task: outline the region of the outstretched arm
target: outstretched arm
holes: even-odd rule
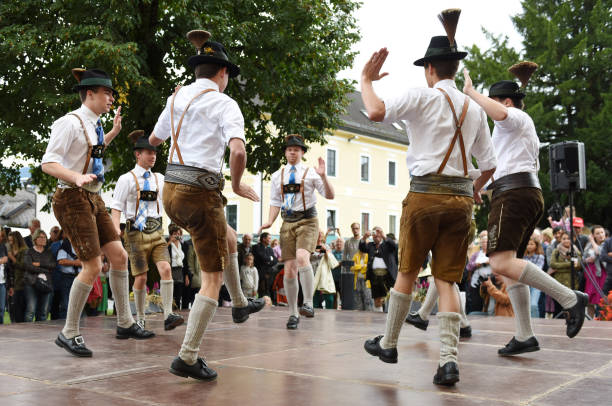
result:
[[[502,121],[506,119],[508,112],[506,106],[488,97],[481,94],[474,88],[468,71],[464,68],[464,74],[465,82],[463,91],[467,95],[484,109],[487,115],[494,121]]]
[[[274,206],[270,206],[269,210],[269,214],[268,221],[262,225],[258,231],[258,234],[261,234],[262,230],[271,227],[273,223],[274,223],[280,211],[280,207]]]
[[[378,51],[373,53],[373,54],[362,70],[361,79],[361,83],[362,99],[370,120],[380,122],[384,119],[386,111],[384,102],[378,97],[373,88],[372,82],[379,80],[388,75],[387,71],[381,74],[380,70],[386,59],[388,52],[386,48],[382,48]]]

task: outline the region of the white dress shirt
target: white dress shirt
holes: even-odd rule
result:
[[[398,95],[384,99],[386,112],[384,121],[390,123],[400,120],[405,122],[410,143],[408,147],[406,161],[411,175],[418,176],[437,173],[439,167],[443,161],[455,132],[456,128],[450,107],[444,95],[437,88],[441,88],[447,92],[453,103],[457,117],[460,118],[466,95],[458,90],[453,80],[445,79],[436,83],[433,88],[412,88]],[[496,168],[496,160],[485,113],[483,109],[470,99],[468,110],[462,126],[462,133],[466,152],[468,175],[473,179],[479,178],[481,171]],[[457,140],[442,174],[450,176],[464,176],[460,145]],[[473,168],[471,156],[476,158],[479,169]]]
[[[310,168],[304,180],[304,195],[306,199],[306,210],[316,205],[316,198],[315,189],[323,196],[325,196],[325,189],[323,181],[313,168]],[[291,172],[291,165],[287,164],[275,172],[271,178],[271,191],[270,206],[282,207],[283,203],[283,198],[281,192],[281,172],[284,167],[284,184],[289,184],[289,180]],[[295,197],[292,205],[291,210],[296,211],[305,211],[301,192],[295,193]],[[307,167],[300,162],[295,165],[296,169],[295,176],[295,183],[300,185]]]
[[[171,242],[169,245],[170,245],[171,249],[171,266],[174,267],[183,267],[184,253],[180,244],[180,242],[178,246]]]
[[[89,150],[87,142],[83,134],[83,130],[78,118],[71,114],[75,113],[82,119],[92,146],[98,144],[98,138],[96,132],[96,127],[99,116],[92,111],[84,104],[80,108],[56,120],[52,125],[50,139],[45,153],[42,159],[42,164],[47,163],[59,163],[65,168],[81,174],[85,165],[85,161]],[[86,173],[92,173],[93,161],[91,157]],[[69,187],[71,186],[60,180],[60,187]]]
[[[502,121],[494,121],[495,125],[493,132],[492,139],[498,162],[497,168],[493,179],[498,179],[504,176],[516,173],[523,172],[537,173],[539,168],[539,141],[533,121],[529,115],[523,111],[513,107],[509,107],[507,117]]]
[[[129,172],[120,176],[115,188],[113,196],[113,200],[110,207],[124,213],[125,218],[129,220],[134,220],[136,216],[137,191],[134,176]],[[147,202],[141,201],[139,205],[139,211],[142,206],[146,206],[145,217],[162,218],[162,197],[164,178],[163,174],[157,173],[154,175],[150,170],[150,175],[148,179],[151,191],[158,191],[157,198],[157,202],[159,205],[159,213],[156,202]],[[146,170],[137,164],[132,171],[137,176],[141,192],[144,189],[144,174]],[[155,175],[157,176],[157,182],[156,184]],[[159,190],[156,188],[159,184]]]
[[[190,100],[203,90],[214,89],[215,91],[201,95],[192,103],[183,120],[178,140],[178,145],[185,165],[201,168],[217,173],[222,172],[225,150],[231,139],[238,138],[245,141],[244,130],[244,118],[237,103],[230,97],[220,92],[217,84],[209,79],[198,79],[193,83],[183,87],[179,90],[174,102],[174,127],[176,131],[182,114]],[[172,136],[170,110],[173,96],[169,96],[165,109],[160,116],[154,129],[155,137],[164,140]],[[169,156],[169,163],[180,164],[176,151],[173,156]]]

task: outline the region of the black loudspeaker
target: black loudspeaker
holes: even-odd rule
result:
[[[551,188],[552,191],[586,190],[586,172],[584,144],[576,141],[566,141],[559,143],[550,145],[549,149]]]

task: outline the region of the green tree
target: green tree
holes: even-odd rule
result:
[[[526,111],[533,118],[541,142],[555,143],[567,140],[577,140],[584,143],[587,160],[587,191],[576,194],[577,213],[590,223],[600,223],[607,226],[612,226],[611,197],[612,183],[612,149],[609,142],[612,119],[611,69],[612,65],[612,0],[523,0],[523,12],[513,17],[514,25],[523,37],[523,49],[518,52],[510,48],[506,37],[498,37],[488,34],[494,46],[484,51],[475,45],[471,48],[465,64],[475,82],[487,88],[494,82],[503,79],[515,79],[506,69],[520,60],[532,60],[540,66],[529,83],[526,92]],[[540,154],[540,178],[548,208],[556,199],[567,203],[567,195],[555,196],[550,190],[548,148],[542,148]]]
[[[249,171],[269,173],[279,167],[282,156],[283,134],[300,133],[310,142],[324,142],[326,133],[339,125],[339,117],[348,103],[347,95],[352,89],[352,81],[335,79],[338,72],[352,65],[354,57],[351,47],[359,38],[353,13],[359,4],[350,0],[150,0],[128,1],[112,0],[5,0],[0,3],[0,126],[1,149],[0,193],[13,192],[18,185],[18,166],[4,163],[9,156],[41,162],[53,121],[80,105],[78,97],[70,91],[75,82],[70,72],[72,67],[102,68],[110,74],[121,95],[117,103],[123,106],[123,131],[107,150],[107,157],[112,164],[108,173],[109,185],[134,165],[127,134],[134,129],[152,130],[161,111],[176,85],[192,82],[193,74],[185,62],[195,51],[185,37],[187,30],[204,28],[225,45],[231,59],[241,67],[242,74],[230,83],[226,92],[238,102],[245,118]],[[43,193],[51,191],[56,182],[36,167],[32,177]],[[165,169],[168,146],[167,142],[158,157],[157,171]],[[105,126],[110,131],[112,115],[106,115]],[[272,136],[272,124],[281,136]]]

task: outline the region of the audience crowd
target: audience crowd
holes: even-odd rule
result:
[[[81,264],[68,240],[58,226],[51,227],[48,234],[39,227],[41,222],[34,218],[29,225],[29,236],[5,227],[0,232],[0,316],[0,324],[8,320],[13,323],[65,318],[70,288],[75,277],[81,270]],[[359,223],[352,223],[350,238],[343,238],[339,229],[331,228],[325,233],[321,231],[311,261],[315,276],[314,306],[319,308],[370,311],[385,311],[387,297],[398,272],[398,252],[396,238],[379,227],[361,232]],[[608,294],[612,289],[612,241],[608,229],[595,224],[586,227],[582,218],[574,215],[570,229],[569,208],[566,208],[560,220],[548,219],[551,227],[536,230],[521,255],[565,285],[589,294],[589,316],[597,318],[602,310],[601,293]],[[248,298],[265,297],[267,303],[280,306],[286,305],[283,286],[283,260],[279,240],[265,232],[260,235],[244,234],[237,246],[242,290]],[[460,290],[464,292],[466,314],[512,316],[513,312],[503,279],[493,274],[486,254],[487,231],[483,229],[470,247]],[[190,240],[183,238],[183,230],[172,223],[168,229],[168,247],[174,284],[174,301],[177,309],[189,309],[201,284],[200,265]],[[107,262],[89,297],[85,312],[89,316],[107,313],[112,295],[106,281]],[[531,287],[531,317],[556,318],[561,312],[561,306],[552,299]],[[158,294],[159,277],[152,263],[147,288],[152,295]],[[231,306],[230,296],[222,286],[219,302],[220,306]],[[428,273],[422,272],[425,276],[416,280],[416,286],[421,286]]]

